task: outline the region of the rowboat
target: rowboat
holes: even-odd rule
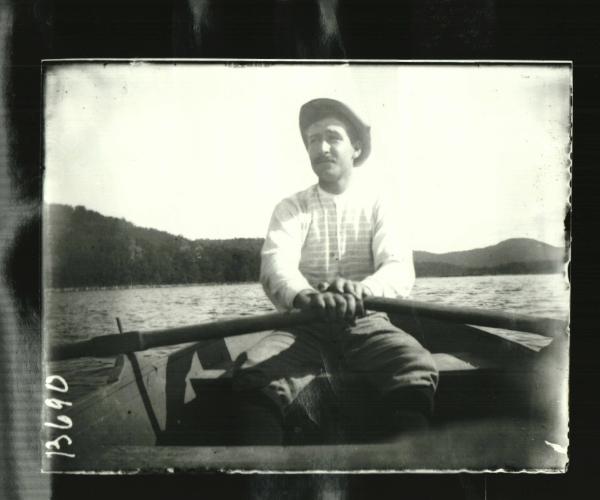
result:
[[[263,446],[239,447],[232,440],[232,408],[235,396],[230,384],[233,364],[238,355],[274,329],[315,319],[306,313],[274,314],[139,334],[132,332],[55,348],[48,355],[55,360],[85,355],[118,355],[107,383],[61,411],[73,422],[61,449],[69,455],[51,454],[44,460],[44,471],[117,471],[279,470],[302,471],[411,470],[533,470],[562,471],[566,466],[568,338],[566,322],[502,313],[369,297],[365,305],[370,309],[387,311],[394,324],[415,336],[432,353],[441,375],[432,423],[428,431],[409,433],[393,442],[372,441],[370,431],[378,425],[369,418],[371,395],[358,379],[341,392],[324,372],[301,395],[286,417],[286,445],[281,447]],[[161,359],[136,355],[134,351],[183,342]]]

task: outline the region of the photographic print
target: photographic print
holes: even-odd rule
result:
[[[572,67],[569,62],[351,62],[74,60],[43,63],[43,323],[45,392],[41,435],[44,470],[100,472],[240,470],[247,471],[514,471],[565,472],[568,460],[569,242]]]

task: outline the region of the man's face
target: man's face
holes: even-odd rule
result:
[[[306,130],[307,148],[313,170],[319,178],[320,183],[323,187],[330,186],[344,186],[345,181],[350,177],[354,164],[354,159],[360,153],[359,144],[353,144],[348,134],[345,124],[336,118],[332,117],[322,119],[310,125]]]

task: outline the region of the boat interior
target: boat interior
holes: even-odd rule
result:
[[[319,456],[329,464],[333,461],[344,470],[394,463],[401,469],[422,470],[443,462],[448,469],[503,468],[518,470],[532,464],[550,469],[560,465],[565,457],[548,455],[544,443],[561,435],[560,387],[554,387],[567,363],[564,342],[544,336],[484,328],[404,316],[392,318],[393,322],[414,336],[431,351],[440,371],[440,379],[431,426],[423,435],[407,436],[403,443],[386,443],[378,440],[377,425],[372,416],[373,394],[358,378],[346,377],[343,386],[332,384],[330,374],[325,372],[303,391],[285,418],[285,445],[281,451],[267,447],[237,447],[232,433],[235,396],[230,377],[234,361],[242,352],[269,332],[256,333],[183,345],[174,350],[160,363],[147,361],[143,354],[118,356],[111,383],[86,397],[74,409],[74,419],[87,424],[72,439],[80,450],[79,468],[101,469],[115,462],[121,468],[139,469],[140,462],[153,470],[175,467],[179,469],[223,467],[245,468],[262,467],[307,470],[322,466]],[[366,459],[364,452],[375,447]]]

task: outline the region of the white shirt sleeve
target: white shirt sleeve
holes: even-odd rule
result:
[[[260,280],[265,292],[277,309],[283,311],[293,309],[293,300],[301,290],[313,288],[299,270],[299,266],[304,236],[302,228],[302,216],[300,206],[292,199],[286,199],[279,203],[274,210],[261,254],[261,265]]]
[[[398,205],[392,201],[389,195],[380,198],[375,206],[372,248],[374,258],[375,272],[361,282],[370,290],[373,295],[392,298],[409,296],[414,285],[415,277],[412,248],[407,241],[407,236],[410,231],[402,221],[402,211]]]

